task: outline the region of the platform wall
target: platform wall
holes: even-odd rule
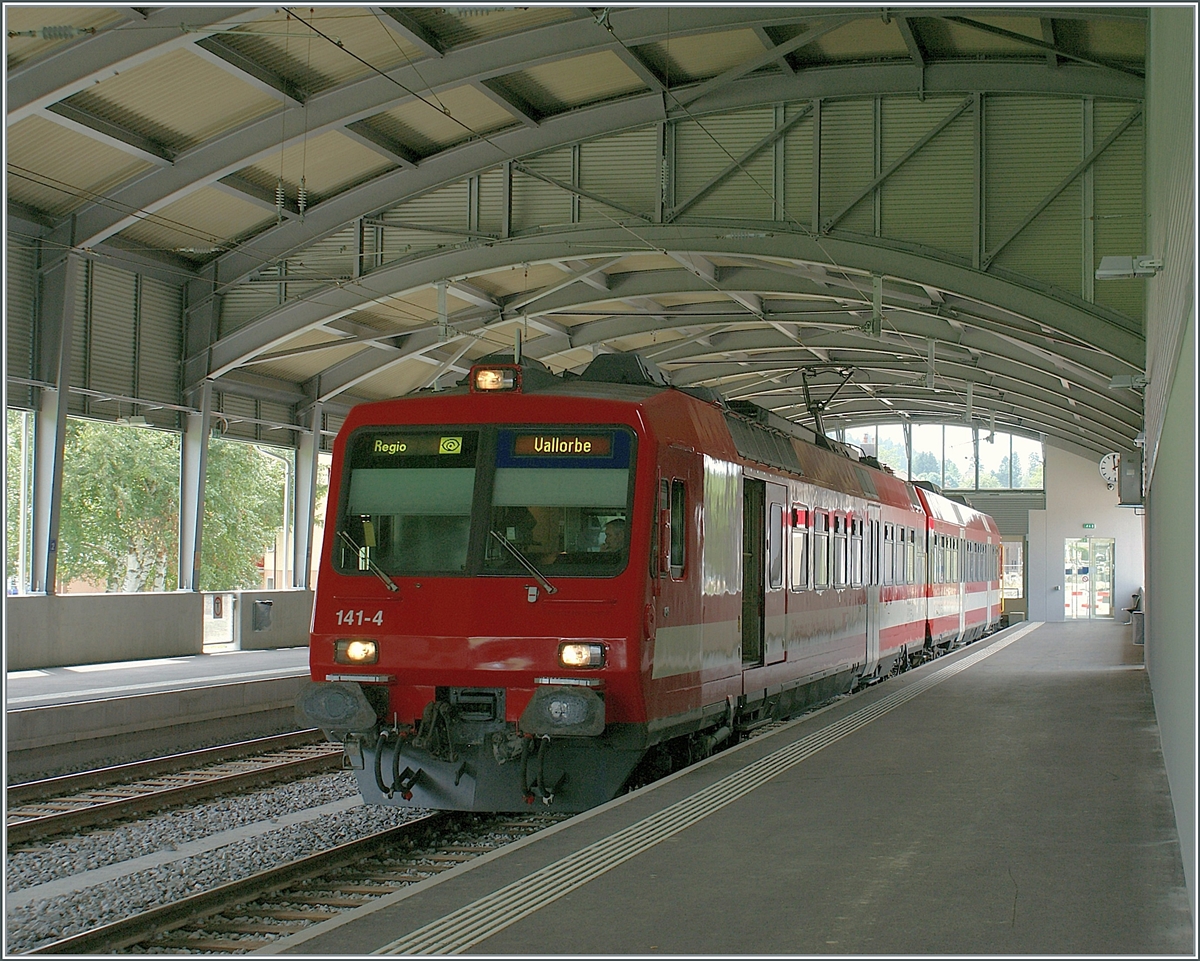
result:
[[[1045,444],[1045,468],[1046,510],[1030,510],[1027,549],[1029,620],[1055,622],[1065,620],[1065,593],[1064,547],[1066,539],[1089,536],[1115,539],[1113,606],[1116,620],[1126,620],[1123,608],[1129,606],[1132,594],[1144,585],[1144,541],[1142,519],[1134,508],[1118,508],[1118,492],[1108,489],[1098,470],[1098,459],[1091,460]],[[1084,529],[1083,524],[1095,524],[1094,529]]]
[[[253,592],[245,591],[238,594],[239,646],[240,650],[253,650],[308,646],[314,593],[310,591],[289,591]],[[256,615],[256,604],[269,604],[269,623],[265,622],[261,611]]]
[[[200,654],[203,646],[203,595],[191,592],[167,593],[50,595],[9,596],[6,600],[7,623],[5,641],[8,671]]]

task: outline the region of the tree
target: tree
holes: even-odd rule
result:
[[[1030,464],[1028,474],[1025,480],[1024,487],[1031,489],[1043,489],[1044,483],[1043,460],[1036,451],[1030,454]]]
[[[103,582],[110,591],[170,590],[175,588],[177,572],[171,568],[177,555],[179,450],[178,434],[68,419],[66,431],[57,568],[60,581],[80,579]]]
[[[180,456],[180,435],[171,432],[69,420],[64,455],[63,491],[59,538],[58,574],[61,581],[82,579],[103,583],[109,591],[173,590],[177,586]],[[262,584],[258,564],[282,522],[284,466],[247,443],[212,440],[209,447],[201,560],[201,590],[254,589]]]
[[[932,452],[923,450],[914,452],[912,463],[912,476],[914,480],[923,480],[932,482],[940,486],[942,482],[941,462]]]
[[[258,565],[282,524],[284,467],[279,461],[265,456],[248,443],[213,439],[209,444],[201,557],[200,589],[208,591],[260,588],[262,581]]]

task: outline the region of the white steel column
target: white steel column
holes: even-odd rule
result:
[[[317,483],[322,419],[322,407],[319,403],[312,408],[311,431],[301,434],[296,457],[296,480],[293,527],[293,580],[291,586],[306,589],[310,588],[315,515],[315,499]]]
[[[42,376],[55,387],[42,389],[35,417],[33,498],[32,562],[29,588],[33,593],[53,594],[55,590],[64,447],[71,363],[71,349],[77,287],[81,280],[84,264],[81,256],[72,252],[42,273]]]
[[[186,414],[181,451],[179,551],[179,589],[198,592],[201,563],[201,552],[206,470],[211,418],[212,396],[211,382],[206,380],[199,392],[200,412]]]

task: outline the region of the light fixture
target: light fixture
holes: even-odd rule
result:
[[[1108,385],[1108,389],[1139,389],[1148,385],[1149,381],[1144,375],[1117,375],[1112,377]]]
[[[1108,256],[1102,257],[1100,265],[1095,272],[1095,279],[1100,280],[1123,279],[1131,279],[1137,277],[1153,277],[1164,267],[1162,261],[1149,255],[1135,256]]]

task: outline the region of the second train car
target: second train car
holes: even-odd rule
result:
[[[640,781],[706,755],[750,730],[979,636],[999,622],[999,535],[992,519],[931,490],[909,484],[853,450],[748,403],[726,403],[710,391],[672,388],[655,366],[634,354],[605,354],[573,379],[508,354],[484,357],[457,388],[354,407],[336,439],[311,638],[311,679],[298,700],[298,716],[342,742],[367,802],[474,811],[516,811],[535,801],[569,813],[600,804]]]

